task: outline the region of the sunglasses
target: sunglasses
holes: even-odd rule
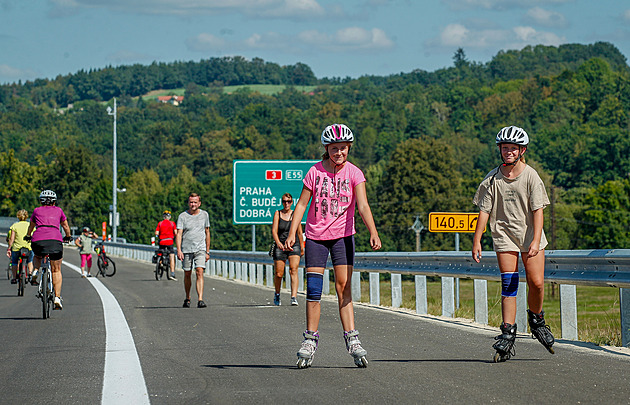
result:
[[[283,204],[288,203],[292,203],[292,200],[282,200],[282,202]]]

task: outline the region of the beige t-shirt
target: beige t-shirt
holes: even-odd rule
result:
[[[494,248],[495,252],[508,252],[512,251],[527,252],[534,236],[533,217],[533,211],[546,207],[550,202],[547,195],[544,184],[535,170],[527,165],[521,174],[513,179],[505,178],[498,168],[490,171],[480,185],[473,199],[473,203],[478,206],[480,210],[489,214],[489,223],[493,239]],[[543,230],[539,249],[544,249],[548,243]]]

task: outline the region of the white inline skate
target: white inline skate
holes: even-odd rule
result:
[[[353,357],[355,365],[361,368],[367,367],[368,362],[366,358],[367,352],[361,345],[358,335],[359,334],[357,330],[352,330],[350,331],[344,332],[344,338],[348,352]]]
[[[318,346],[319,335],[317,331],[313,332],[313,331],[306,330],[303,334],[304,338],[300,348],[297,353],[298,360],[296,364],[299,369],[302,369],[310,367],[313,361],[313,358]]]

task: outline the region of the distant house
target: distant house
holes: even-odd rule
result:
[[[159,96],[157,97],[159,102],[166,103],[170,103],[176,106],[180,105],[183,101],[184,100],[184,96],[180,96],[171,95],[167,96]]]

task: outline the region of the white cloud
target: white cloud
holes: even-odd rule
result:
[[[314,30],[303,31],[296,36],[274,32],[255,33],[242,40],[226,40],[207,33],[203,33],[187,39],[186,44],[189,50],[201,52],[230,50],[230,52],[273,49],[282,51],[284,53],[303,53],[311,51],[314,47],[327,52],[358,51],[385,50],[393,48],[395,44],[382,29],[374,28],[370,30],[357,27],[346,27],[331,34]]]
[[[529,7],[542,4],[561,4],[576,1],[574,0],[441,0],[445,3],[452,9],[459,10],[464,9],[481,8],[495,10],[500,10]]]
[[[518,45],[519,41],[523,45],[535,45],[540,44],[557,46],[567,41],[564,37],[560,37],[554,33],[550,32],[540,32],[531,27],[525,26],[518,26],[513,28],[513,31],[516,35]]]
[[[267,17],[306,17],[323,16],[325,13],[323,8],[314,0],[284,0],[281,4],[276,7],[265,10],[261,10],[261,15]]]
[[[535,7],[528,10],[526,16],[528,20],[542,26],[549,27],[559,28],[566,27],[567,23],[565,17],[561,14],[557,12],[546,10],[539,7]]]
[[[394,47],[394,43],[382,29],[376,28],[369,30],[358,27],[348,27],[339,30],[332,34],[325,33],[315,30],[304,31],[297,36],[304,44],[315,46],[323,50],[337,52],[355,50],[363,50],[390,49]]]
[[[226,41],[223,39],[207,33],[202,33],[194,37],[186,39],[186,44],[189,49],[193,51],[198,51],[205,52],[203,51],[221,50],[226,47]]]
[[[519,49],[527,45],[537,45],[539,44],[556,46],[566,42],[566,39],[551,32],[539,31],[529,26],[518,26],[511,29],[477,29],[469,28],[462,24],[448,24],[441,32],[439,36],[426,42],[425,45],[429,50],[450,52],[459,47],[466,48],[489,49],[495,48],[508,49]]]
[[[162,14],[188,16],[203,14],[238,13],[254,17],[273,18],[290,18],[319,17],[324,15],[325,11],[317,0],[135,0],[131,1],[127,0],[49,0],[52,7],[50,15],[61,16],[75,13],[83,9],[94,8],[102,8],[127,13],[150,14]]]
[[[461,24],[450,24],[444,28],[440,34],[439,39],[430,41],[433,45],[441,47],[449,47],[449,49],[456,47],[463,47],[484,48],[500,42],[506,33],[502,30],[496,30],[488,29],[482,30],[470,29]]]

